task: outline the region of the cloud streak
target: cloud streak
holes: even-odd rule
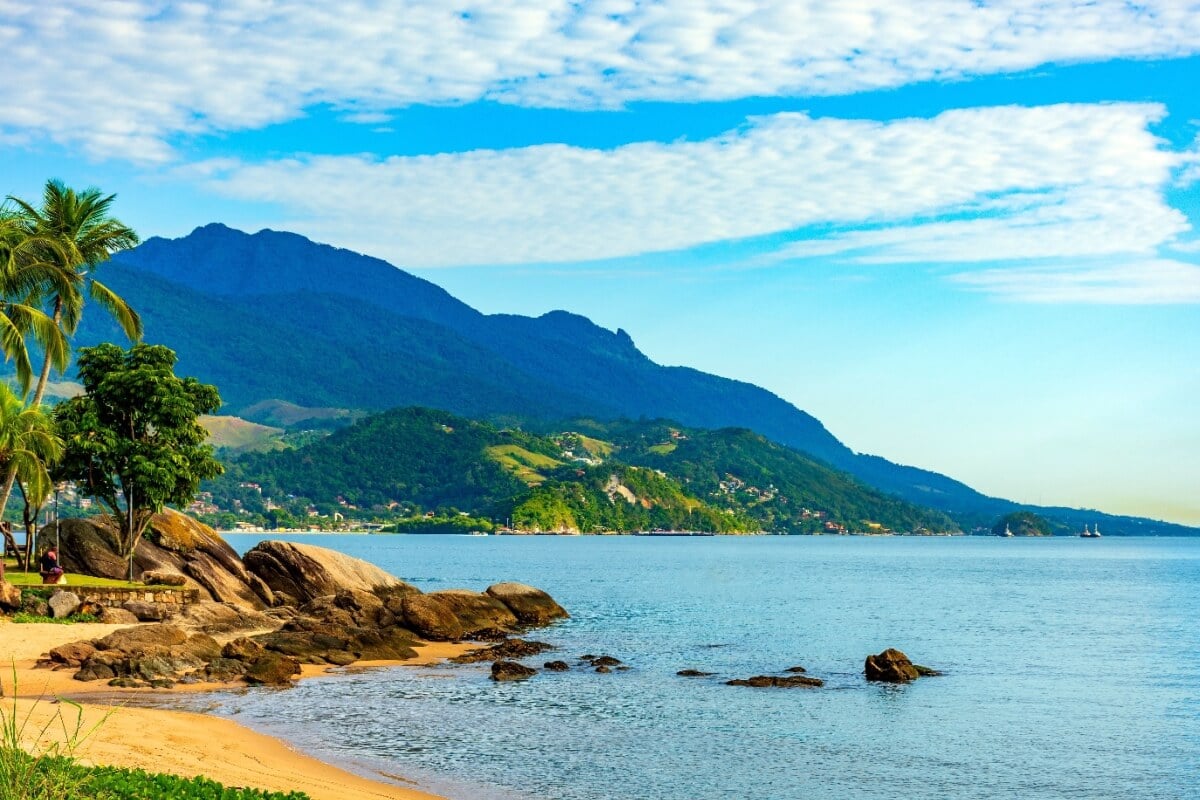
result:
[[[451,5],[440,0],[381,3],[364,0],[230,0],[220,3],[125,0],[97,10],[91,0],[3,0],[0,4],[0,45],[7,79],[0,82],[0,136],[31,135],[82,148],[93,157],[117,157],[152,162],[172,159],[172,143],[181,136],[258,128],[299,116],[319,104],[341,110],[347,120],[379,120],[386,111],[423,103],[465,103],[487,99],[533,107],[600,108],[638,101],[713,101],[759,96],[843,94],[922,81],[1023,70],[1052,62],[1184,56],[1200,51],[1200,9],[1177,0],[1098,0],[1082,5],[1071,0],[973,2],[969,0],[712,0],[650,3],[489,0]]]
[[[279,204],[296,227],[323,238],[375,252],[412,267],[580,261],[622,257],[829,226],[838,232],[806,238],[781,249],[778,260],[825,256],[870,263],[954,263],[1045,258],[1092,258],[1126,254],[1145,258],[1189,229],[1185,216],[1165,202],[1164,192],[1185,156],[1165,149],[1147,129],[1164,111],[1154,104],[1066,105],[1031,108],[1011,106],[950,111],[933,118],[887,122],[812,118],[798,113],[752,119],[745,127],[702,142],[638,143],[604,151],[556,145],[415,157],[312,156],[254,163],[227,160],[187,167],[189,178],[202,174],[209,189],[239,199]]]

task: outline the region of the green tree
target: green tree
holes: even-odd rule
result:
[[[26,503],[25,519],[28,544],[31,540],[30,510],[35,509],[32,515],[36,520],[36,514],[54,488],[48,469],[61,456],[62,442],[55,432],[52,419],[43,410],[29,406],[6,384],[0,384],[0,468],[8,481],[19,480]],[[10,540],[11,534],[5,528],[5,538]],[[27,551],[23,560],[29,558]]]
[[[81,491],[100,500],[110,510],[122,533],[122,555],[130,559],[153,514],[161,511],[165,504],[185,505],[193,500],[200,482],[220,475],[224,468],[215,458],[213,448],[205,442],[207,433],[198,421],[199,415],[216,411],[222,403],[216,388],[191,378],[179,378],[173,373],[177,355],[165,346],[138,344],[128,350],[109,343],[81,349],[76,363],[86,393],[56,407],[55,418],[66,448],[56,477],[75,481]]]
[[[45,254],[57,252],[56,243],[45,237],[31,234],[22,217],[0,207],[0,349],[6,361],[13,361],[22,393],[27,393],[32,382],[33,373],[26,340],[31,336],[39,345],[52,365],[64,370],[69,358],[69,342],[60,327],[36,305],[37,289],[53,281],[59,274],[53,264],[44,259]],[[34,304],[26,302],[32,297]]]

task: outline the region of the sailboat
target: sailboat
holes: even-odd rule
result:
[[[1010,528],[1009,524],[1006,523],[1005,532],[1001,535],[1006,538],[1010,538],[1014,536],[1014,535]]]
[[[1086,523],[1085,526],[1084,531],[1079,534],[1080,538],[1101,538],[1101,535],[1098,524],[1095,524],[1093,529],[1090,531]]]

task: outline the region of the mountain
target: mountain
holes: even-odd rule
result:
[[[289,451],[246,454],[230,461],[227,474],[205,486],[218,507],[266,515],[280,507],[301,518],[311,507],[326,513],[420,516],[430,511],[438,521],[464,514],[483,520],[509,518],[521,529],[589,532],[682,529],[728,532],[914,531],[949,532],[958,528],[946,515],[891,497],[821,463],[745,429],[701,430],[660,421],[615,424],[602,428],[584,423],[596,436],[576,430],[560,430],[543,435],[423,408],[401,408],[373,415],[319,440]]]
[[[481,314],[433,284],[376,259],[268,229],[252,235],[211,223],[178,240],[152,239],[103,266],[102,278],[144,315],[147,341],[166,343],[179,353],[179,370],[220,386],[227,410],[268,425],[279,419],[253,413],[266,401],[280,401],[287,407],[375,411],[410,405],[439,408],[469,417],[526,423],[586,416],[599,420],[663,418],[696,428],[744,427],[858,477],[865,483],[913,502],[951,513],[970,524],[987,525],[1018,505],[983,495],[946,476],[851,451],[811,416],[762,388],[685,368],[659,366],[641,353],[623,330],[608,331],[577,315],[557,310],[537,318]],[[75,344],[121,339],[118,331],[102,314],[89,309]],[[1147,533],[1195,532],[1182,527],[1106,516],[1108,530]]]

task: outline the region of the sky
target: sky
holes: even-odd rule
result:
[[[854,0],[595,2],[162,1],[0,0],[0,193],[36,198],[47,177],[119,194],[114,212],[144,236],[180,236],[213,220],[252,232],[267,226],[374,255],[438,283],[481,311],[531,314],[564,308],[628,333],[649,357],[759,384],[817,417],[851,448],[950,475],[986,493],[1030,503],[1078,506],[1200,525],[1200,4],[1189,0]]]

